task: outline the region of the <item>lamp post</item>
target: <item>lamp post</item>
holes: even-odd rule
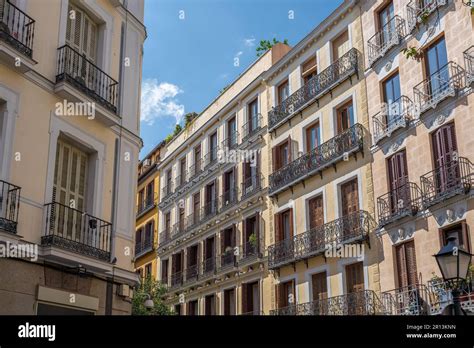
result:
[[[149,311],[151,311],[154,307],[154,303],[150,295],[148,294],[147,293],[147,298],[144,302],[144,307]]]
[[[460,293],[459,284],[466,279],[471,259],[473,255],[462,249],[456,244],[456,237],[450,237],[446,239],[448,243],[444,246],[441,249],[436,255],[432,255],[435,257],[439,267],[444,281],[451,285],[452,289],[454,315],[461,315],[465,314],[460,305],[460,301],[459,299]]]

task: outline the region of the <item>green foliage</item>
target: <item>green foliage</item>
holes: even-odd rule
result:
[[[272,47],[278,43],[280,43],[280,41],[275,38],[274,37],[272,41],[268,40],[261,40],[258,47],[256,48],[257,56],[258,57],[259,57],[264,54],[267,50],[271,49]],[[284,39],[283,43],[287,45],[288,45],[288,40],[286,39]]]
[[[407,59],[411,59],[418,60],[421,58],[421,52],[415,47],[407,47],[402,50],[402,52],[405,56]]]
[[[428,20],[430,14],[428,10],[426,10],[420,14],[419,15],[419,20],[422,24],[426,24]]]
[[[198,114],[195,112],[190,112],[184,115],[185,122],[185,126],[183,127],[187,128],[196,117],[198,117]]]
[[[179,134],[181,132],[182,128],[180,124],[176,124],[173,134],[173,136],[175,136]]]
[[[135,290],[133,299],[132,300],[132,315],[173,315],[174,313],[164,304],[163,299],[166,293],[166,288],[160,283],[153,279],[149,276],[143,280],[139,288]],[[148,294],[154,303],[154,307],[150,309],[145,308],[144,303],[148,298]]]
[[[255,233],[252,233],[249,237],[249,241],[252,246],[256,247],[257,245],[257,238]]]
[[[173,139],[173,134],[170,134],[165,138],[165,142],[168,143]]]

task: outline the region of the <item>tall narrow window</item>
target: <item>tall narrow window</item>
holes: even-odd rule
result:
[[[84,56],[92,62],[96,62],[97,34],[97,26],[89,16],[83,11],[77,7],[72,5],[69,3],[68,14],[74,11],[75,17],[73,20],[69,14],[67,18],[66,37],[66,43],[80,54]]]
[[[306,128],[306,146],[307,152],[309,152],[316,148],[320,145],[320,137],[319,135],[320,131],[319,122],[316,123]]]
[[[258,127],[259,126],[258,121],[258,98],[256,98],[248,104],[248,121],[247,119],[248,125],[248,134],[246,135],[250,134],[255,131]]]
[[[322,226],[324,223],[324,214],[323,201],[323,197],[324,196],[320,195],[314,198],[313,198],[308,201],[309,217],[309,225],[310,229],[314,229],[314,228]]]
[[[179,184],[182,185],[186,182],[186,157],[183,157],[180,162],[180,180]]]
[[[210,160],[211,162],[217,159],[217,131],[210,136],[209,141],[210,147],[209,145],[210,156]]]
[[[286,80],[277,87],[277,93],[278,99],[277,97],[278,105],[279,105],[289,97],[289,84],[288,80]]]
[[[237,130],[236,119],[237,118],[233,117],[227,122],[227,139],[226,146],[230,148],[233,148],[237,143]]]
[[[415,246],[414,241],[410,241],[399,245],[395,249],[398,281],[398,285],[400,288],[410,286],[417,285],[417,268],[416,261]]]
[[[402,107],[400,98],[401,96],[399,74],[397,73],[384,81],[382,85],[383,89],[383,97],[384,101],[387,105],[386,122],[387,128],[390,129],[392,125],[399,121],[400,116],[402,111],[401,109]]]
[[[432,96],[438,94],[442,92],[449,87],[449,70],[447,66],[448,60],[447,55],[446,44],[444,38],[441,38],[427,49],[425,58],[426,62],[426,74],[429,79],[429,91]]]
[[[309,58],[306,62],[303,63],[302,68],[302,76],[304,84],[305,84],[311,79],[315,76],[317,75],[317,69],[316,56],[313,55],[313,56]]]
[[[355,121],[354,120],[354,114],[352,100],[351,101],[340,107],[337,111],[337,130],[338,134],[339,134],[350,128],[350,127],[354,125]]]
[[[349,49],[349,37],[348,32],[347,30],[342,33],[336,38],[332,41],[332,48],[333,62],[334,62],[347,52]]]
[[[381,32],[381,40],[380,44],[383,45],[389,42],[395,34],[395,22],[392,20],[394,16],[394,7],[393,2],[389,2],[384,8],[380,10],[378,14],[378,18],[379,32]]]

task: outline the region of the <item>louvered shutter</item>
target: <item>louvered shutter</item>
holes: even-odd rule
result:
[[[274,222],[275,238],[275,242],[278,242],[282,240],[281,233],[281,228],[280,224],[281,218],[281,214],[275,214],[274,217]]]
[[[324,215],[323,200],[322,196],[319,196],[312,199],[308,202],[309,207],[310,225],[310,229],[312,229],[323,225],[324,223]]]
[[[287,163],[290,163],[292,161],[293,157],[293,152],[292,154],[293,149],[291,136],[288,136],[287,145]]]
[[[260,253],[261,248],[260,244],[261,239],[260,232],[260,212],[257,212],[255,216],[255,233],[257,240],[256,246],[257,248],[257,253]]]
[[[247,301],[248,292],[247,289],[248,288],[246,283],[242,283],[241,288],[242,309],[242,313],[246,313],[248,312]]]
[[[398,275],[398,285],[400,288],[408,286],[408,276],[407,272],[406,263],[405,248],[403,244],[396,247],[396,260]]]
[[[293,222],[293,208],[290,208],[289,211],[289,237],[292,238],[295,234]]]
[[[414,285],[418,283],[417,278],[417,268],[416,264],[415,245],[413,241],[412,241],[405,243],[405,252],[407,265],[408,277],[408,281],[409,285]]]

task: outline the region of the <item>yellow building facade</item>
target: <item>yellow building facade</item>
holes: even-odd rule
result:
[[[32,252],[0,259],[0,313],[6,314],[130,314],[132,290],[138,280],[133,264],[136,186],[129,183],[137,181],[136,167],[141,140],[139,136],[139,122],[142,46],[146,36],[143,24],[143,1],[130,1],[128,7],[121,1],[108,0],[88,1],[60,0],[56,1],[2,0],[0,4],[0,149],[0,243],[15,252],[27,247]]]

